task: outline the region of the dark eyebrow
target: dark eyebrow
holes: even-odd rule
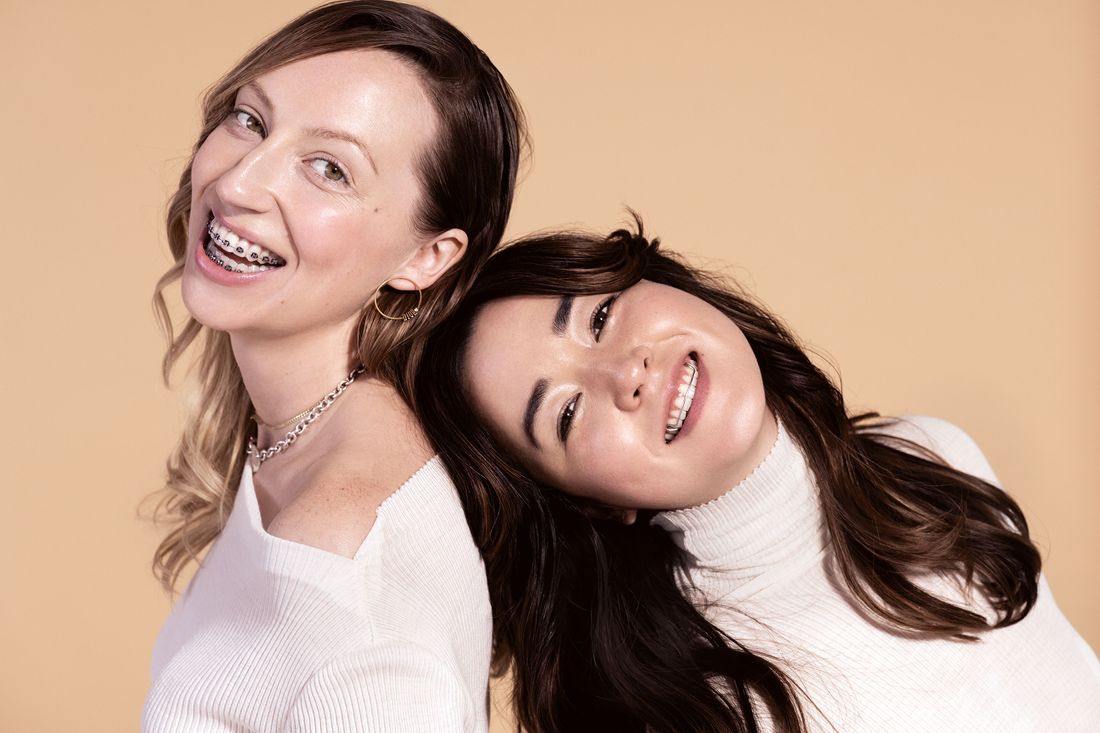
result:
[[[324,139],[339,140],[353,145],[358,148],[367,160],[376,174],[378,170],[372,155],[366,145],[353,135],[349,133],[325,128],[311,128],[304,131],[307,135]],[[262,104],[269,109],[273,109],[273,105],[268,95],[256,81],[251,81],[242,86],[242,89],[247,88],[251,90],[259,97]]]
[[[531,444],[538,450],[539,446],[534,434],[534,424],[537,413],[545,398],[549,385],[549,379],[541,378],[536,382],[528,400],[525,411],[523,425],[524,431]],[[566,332],[571,318],[574,296],[568,294],[561,297],[552,322],[552,330],[554,334],[560,337]]]
[[[574,299],[574,295],[563,295],[560,301],[552,322],[552,329],[555,335],[562,336],[568,327],[571,316]]]
[[[539,446],[533,431],[535,417],[545,397],[550,382],[544,378],[538,380],[535,385],[528,400],[525,411],[523,424],[524,432],[533,446],[537,449]]]

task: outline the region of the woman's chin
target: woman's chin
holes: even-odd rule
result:
[[[233,312],[240,308],[239,304],[224,302],[225,298],[218,298],[216,293],[211,293],[199,283],[190,282],[185,272],[181,287],[181,292],[183,304],[190,317],[201,325],[211,330],[231,332],[245,330],[249,325]]]

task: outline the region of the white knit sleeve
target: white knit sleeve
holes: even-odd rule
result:
[[[319,669],[300,691],[281,729],[287,733],[421,733],[464,733],[474,730],[476,716],[471,714],[469,698],[457,673],[426,650],[407,643],[391,643],[358,650],[338,657]]]

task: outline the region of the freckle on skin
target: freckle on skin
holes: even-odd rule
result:
[[[375,214],[379,213],[380,209],[380,207],[375,207],[374,212]]]

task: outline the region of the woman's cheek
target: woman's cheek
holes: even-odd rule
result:
[[[635,436],[620,425],[605,425],[593,431],[594,435],[584,446],[586,472],[591,482],[590,487],[592,497],[611,505],[631,508],[646,505],[652,498],[644,480],[652,474],[653,467],[649,462],[649,456]]]

